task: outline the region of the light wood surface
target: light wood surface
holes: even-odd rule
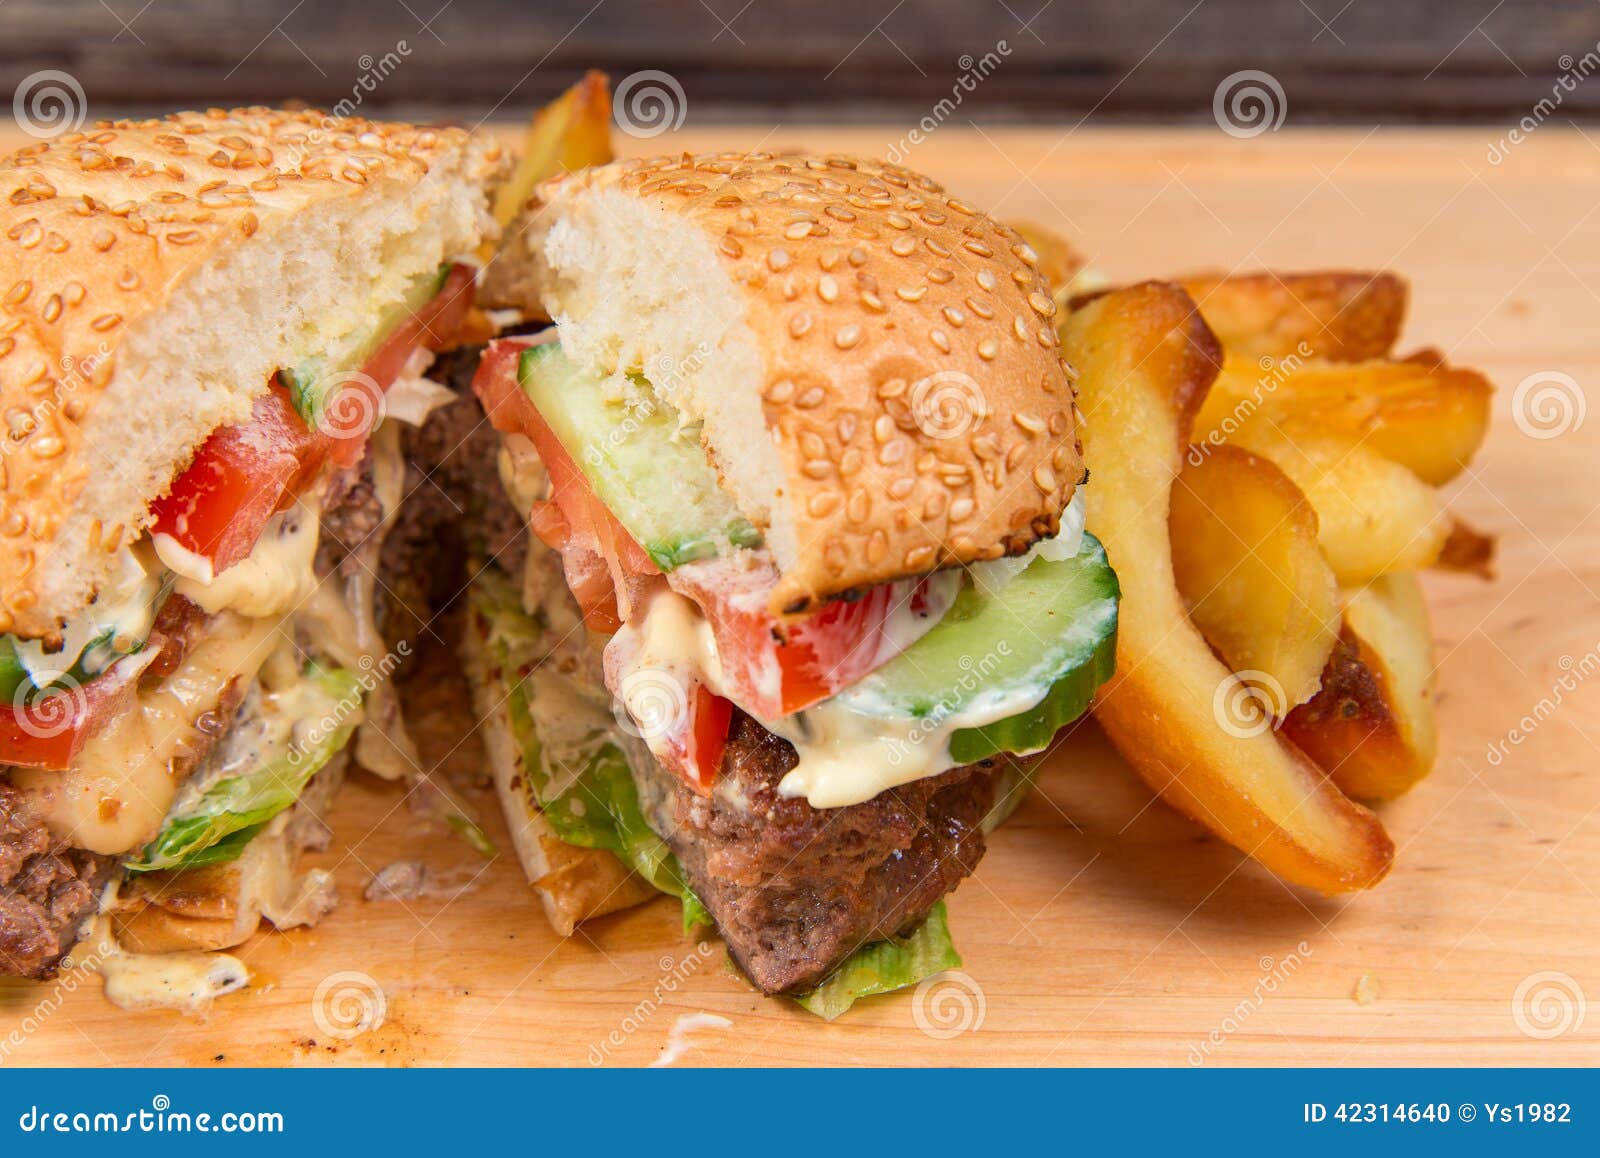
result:
[[[673,906],[664,901],[592,924],[566,943],[552,936],[511,857],[484,864],[457,838],[415,819],[396,788],[364,778],[347,789],[334,818],[338,836],[321,862],[336,868],[345,901],[320,929],[257,937],[244,951],[256,981],[203,1019],[116,1011],[89,980],[67,987],[0,985],[0,1033],[36,1024],[3,1064],[645,1064],[658,1056],[678,1015],[708,1010],[733,1025],[697,1031],[679,1064],[1512,1064],[1600,1062],[1600,1009],[1556,1037],[1533,1036],[1577,1018],[1583,990],[1600,1001],[1600,678],[1576,679],[1600,644],[1600,413],[1559,438],[1530,438],[1510,418],[1514,388],[1535,371],[1561,371],[1583,386],[1599,382],[1600,143],[1551,124],[1491,165],[1492,130],[1284,131],[1245,142],[1203,130],[977,131],[947,125],[908,159],[1002,217],[1035,219],[1065,231],[1117,280],[1204,268],[1393,267],[1411,278],[1415,303],[1402,346],[1434,345],[1497,381],[1496,425],[1477,467],[1451,489],[1456,511],[1502,536],[1498,581],[1431,575],[1427,584],[1438,643],[1442,753],[1432,778],[1382,812],[1400,848],[1394,873],[1373,893],[1332,901],[1294,893],[1149,797],[1090,725],[1059,742],[1028,805],[997,835],[979,872],[949,902],[982,1023],[945,1040],[919,1030],[916,1001],[904,995],[866,1004],[833,1026],[751,991],[712,944],[704,955],[679,935]],[[364,972],[383,987],[384,1026],[352,1040],[330,1040],[313,1018],[317,985],[336,971]],[[793,144],[883,153],[898,130],[759,129],[746,126],[649,142],[674,147]],[[360,896],[373,871],[400,857],[476,876],[475,888],[456,898],[368,904]],[[1497,763],[1489,753],[1571,668],[1576,687]]]

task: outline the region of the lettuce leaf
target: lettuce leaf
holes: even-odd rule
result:
[[[345,746],[354,728],[363,691],[361,682],[353,673],[310,665],[304,671],[304,685],[292,690],[294,718],[290,721],[286,744],[246,772],[219,780],[193,800],[180,803],[168,816],[161,830],[139,855],[126,861],[123,867],[133,873],[198,867],[232,861],[270,820],[294,804],[309,781]],[[296,736],[302,724],[314,725],[307,739]]]
[[[684,933],[711,922],[710,915],[688,884],[676,856],[646,822],[629,762],[623,750],[598,729],[577,767],[554,768],[539,733],[530,702],[532,682],[525,672],[538,661],[539,622],[524,612],[512,583],[487,571],[475,582],[473,595],[479,610],[492,625],[488,643],[508,683],[508,710],[515,739],[523,755],[524,767],[544,815],[560,839],[573,846],[608,850],[659,891],[680,898]],[[548,791],[553,782],[562,786],[559,792]]]
[[[887,940],[865,946],[847,959],[817,988],[795,998],[802,1007],[830,1022],[842,1015],[859,999],[891,992],[911,986],[946,970],[961,967],[962,960],[951,939],[945,903],[941,900],[930,911],[923,923],[907,937]]]

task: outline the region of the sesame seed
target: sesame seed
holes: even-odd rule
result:
[[[836,346],[841,349],[848,349],[853,347],[860,341],[862,334],[861,326],[852,324],[845,327],[836,332],[834,339]]]

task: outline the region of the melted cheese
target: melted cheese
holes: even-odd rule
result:
[[[179,669],[155,687],[136,693],[136,702],[88,739],[71,768],[63,772],[16,768],[11,771],[12,782],[40,804],[43,817],[53,834],[67,843],[101,853],[119,855],[151,838],[174,801],[178,788],[175,766],[188,763],[199,735],[195,727],[200,717],[216,707],[227,685],[235,679],[247,684],[275,647],[276,620],[250,620],[226,611],[216,619],[207,633],[192,646]]]
[[[318,542],[319,526],[314,499],[308,496],[269,523],[247,558],[214,575],[209,560],[192,554],[167,535],[154,536],[155,551],[165,566],[179,576],[174,590],[213,615],[228,609],[256,619],[285,614],[302,601],[316,584],[313,565]]]

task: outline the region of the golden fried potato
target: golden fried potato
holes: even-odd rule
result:
[[[1317,517],[1309,502],[1287,476],[1267,459],[1226,444],[1203,454],[1196,447],[1172,490],[1170,519],[1173,566],[1178,588],[1202,634],[1235,673],[1257,673],[1247,678],[1262,691],[1273,714],[1280,717],[1316,694],[1340,627],[1337,581],[1319,546]]]
[[[1078,370],[1084,456],[1095,482],[1086,488],[1089,528],[1101,539],[1122,583],[1116,675],[1097,697],[1095,713],[1116,747],[1161,797],[1291,882],[1331,893],[1369,887],[1388,872],[1394,848],[1377,817],[1345,797],[1308,758],[1278,736],[1252,700],[1237,701],[1238,680],[1212,652],[1188,615],[1174,580],[1169,525],[1170,492],[1186,453],[1192,418],[1220,362],[1220,350],[1185,292],[1171,283],[1146,283],[1096,298],[1064,320],[1065,353]]]
[[[1362,799],[1390,799],[1403,793],[1429,773],[1437,754],[1437,736],[1432,693],[1432,638],[1425,604],[1416,574],[1395,572],[1347,595],[1340,643],[1324,675],[1322,691],[1308,703],[1291,712],[1283,731],[1322,767],[1348,795]]]
[[[1404,467],[1343,435],[1326,433],[1313,424],[1296,421],[1283,424],[1253,423],[1233,436],[1232,442],[1271,460],[1297,485],[1317,512],[1320,544],[1340,583],[1354,587],[1391,571],[1415,571],[1431,566],[1439,556],[1450,530],[1450,522],[1434,490]]]
[[[1405,281],[1387,272],[1337,271],[1289,274],[1264,272],[1238,275],[1199,275],[1183,279],[1183,284],[1199,306],[1204,319],[1228,352],[1250,359],[1296,354],[1336,361],[1355,361],[1384,357],[1396,341],[1406,312],[1407,288]]]
[[[1231,351],[1197,421],[1196,443],[1228,441],[1241,430],[1262,422],[1296,422],[1330,433],[1337,432],[1404,466],[1430,485],[1441,485],[1458,475],[1478,449],[1487,433],[1493,389],[1485,377],[1476,371],[1446,366],[1431,350],[1406,360],[1341,363],[1290,356],[1275,359]]]
[[[523,140],[518,163],[511,177],[494,192],[493,215],[503,229],[515,218],[539,182],[559,173],[607,163],[614,158],[611,139],[611,94],[607,75],[591,69],[580,82],[535,112]]]

